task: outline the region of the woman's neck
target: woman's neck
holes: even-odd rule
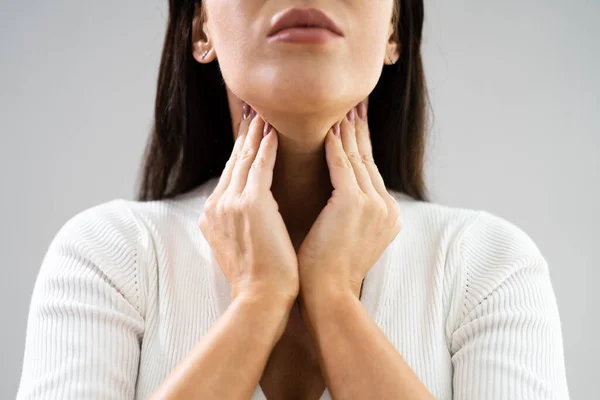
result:
[[[273,195],[279,206],[279,210],[290,233],[297,239],[301,239],[308,231],[327,202],[331,194],[332,188],[325,156],[325,151],[323,143],[325,137],[314,141],[311,147],[305,140],[301,145],[283,134],[280,133],[277,158],[274,170],[272,189]]]
[[[332,188],[325,156],[324,140],[328,130],[346,114],[342,114],[339,119],[330,116],[320,116],[313,114],[309,116],[302,116],[297,114],[283,115],[269,115],[265,117],[275,128],[278,132],[278,146],[276,162],[273,173],[272,191],[288,231],[294,240],[302,240],[331,196]],[[241,117],[242,102],[230,102],[235,140]],[[257,110],[261,116],[261,111]]]
[[[333,189],[325,156],[324,141],[328,131],[334,124],[342,120],[348,110],[340,109],[339,100],[328,104],[320,103],[316,113],[313,105],[308,107],[312,109],[298,110],[293,113],[282,110],[265,110],[257,108],[258,114],[264,117],[278,132],[278,146],[276,162],[273,173],[273,181],[271,189],[289,233],[295,243],[303,239],[330,197]],[[228,90],[228,99],[235,140],[241,120],[243,101]]]

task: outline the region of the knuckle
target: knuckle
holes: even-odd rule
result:
[[[366,207],[369,214],[379,219],[385,219],[387,216],[387,207],[384,202],[379,200],[380,199],[370,199],[367,203]]]
[[[346,157],[342,155],[336,155],[333,160],[333,164],[335,167],[344,168],[350,168],[352,167],[347,157]]]
[[[199,228],[204,232],[207,225],[207,221],[205,216],[203,213],[199,219],[197,225],[198,223]]]
[[[251,147],[244,147],[239,157],[241,159],[239,160],[244,160],[253,159],[255,154],[255,152],[253,148]]]
[[[204,214],[207,216],[212,216],[215,214],[217,207],[218,203],[218,199],[214,196],[213,195],[209,196],[205,202],[204,209]]]
[[[363,162],[362,161],[360,154],[356,152],[353,151],[346,154],[350,162],[354,164],[358,164]]]
[[[388,192],[386,192],[385,198],[388,203],[397,205],[397,201],[396,199],[393,195]]]
[[[204,215],[208,216],[206,217],[211,217],[215,215],[216,211],[216,202],[215,204],[213,199],[210,203],[207,199],[206,202],[204,204]]]
[[[401,218],[399,217],[397,217],[395,223],[395,229],[399,232],[403,227],[403,223]]]
[[[237,215],[238,211],[238,207],[235,200],[232,196],[228,196],[222,201],[218,204],[217,210],[217,214],[222,216]]]
[[[386,202],[382,200],[379,200],[377,204],[377,210],[378,214],[382,216],[386,220],[389,216],[391,211]]]
[[[260,169],[266,167],[267,161],[264,156],[257,156],[254,160],[251,166],[251,168],[258,168]]]
[[[370,154],[366,153],[361,156],[362,160],[362,162],[366,165],[370,166],[374,166],[376,167],[373,156]]]
[[[215,197],[214,199],[213,195],[210,195],[206,200],[204,204],[204,210],[205,212],[214,208],[215,204]]]
[[[400,214],[399,209],[396,203],[387,206],[387,220],[390,223],[395,225],[400,219]]]
[[[230,166],[236,162],[239,156],[238,152],[233,152],[235,153],[232,153],[226,164],[226,166]]]
[[[257,195],[254,190],[244,190],[240,196],[239,206],[239,210],[241,213],[245,213],[251,210],[255,209],[256,205],[260,203]]]

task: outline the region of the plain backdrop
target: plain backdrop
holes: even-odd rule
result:
[[[531,236],[548,260],[561,314],[568,378],[572,399],[600,398],[598,361],[600,357],[600,318],[599,207],[600,97],[600,1],[554,1],[512,0],[502,1],[426,0],[424,57],[434,115],[427,161],[427,175],[433,201],[447,205],[487,210],[516,224]],[[28,307],[36,275],[51,239],[67,220],[82,209],[116,198],[133,198],[141,156],[152,121],[157,74],[167,13],[167,0],[89,1],[69,0],[12,2],[2,0],[0,7],[0,246],[3,276],[0,280],[0,399],[15,397],[21,370]],[[310,2],[288,0],[285,5],[304,5]]]

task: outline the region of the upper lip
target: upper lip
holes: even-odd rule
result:
[[[332,19],[327,16],[324,12],[314,8],[303,9],[295,8],[291,8],[275,15],[272,19],[272,27],[267,36],[271,36],[282,30],[295,27],[314,27],[327,29],[341,36],[344,36],[342,30],[336,25]]]

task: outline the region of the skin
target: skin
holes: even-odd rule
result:
[[[347,0],[335,2],[317,1],[301,5],[315,7],[327,13],[345,33],[343,38],[326,45],[294,45],[271,42],[267,39],[271,18],[281,11],[294,5],[288,1],[278,0],[204,0],[206,19],[199,8],[194,24],[194,56],[200,63],[208,63],[218,59],[226,83],[235,137],[241,120],[243,102],[248,103],[277,130],[279,140],[277,159],[274,171],[272,190],[287,227],[296,245],[302,240],[325,205],[332,190],[325,160],[323,143],[328,130],[337,122],[341,121],[349,110],[366,98],[376,85],[384,65],[398,59],[398,44],[392,39],[393,33],[392,18],[393,0],[369,2],[362,0]],[[205,51],[209,51],[205,58],[200,57]]]
[[[372,320],[360,302],[352,277],[359,276],[370,268],[374,255],[397,234],[400,228],[397,203],[392,204],[377,170],[369,163],[370,143],[366,116],[363,105],[360,119],[353,109],[339,126],[329,130],[325,139],[326,158],[334,193],[304,241],[295,261],[291,241],[284,231],[283,221],[272,203],[274,199],[270,190],[277,151],[278,136],[275,130],[263,129],[266,123],[257,115],[243,120],[232,154],[214,191],[208,198],[199,226],[216,253],[219,264],[233,284],[232,303],[226,312],[171,373],[153,394],[152,399],[248,399],[259,382],[268,398],[318,399],[322,395],[326,384],[335,399],[376,398],[392,399],[405,398],[418,399],[432,398],[399,353]],[[286,350],[302,355],[294,346],[286,347],[284,331],[290,317],[290,305],[298,290],[298,275],[304,286],[301,290],[304,302],[302,314],[318,352],[317,368],[303,369],[302,358],[290,357]],[[346,250],[360,241],[362,233],[374,235],[357,262],[350,262],[337,250],[331,251],[331,239]],[[323,240],[333,232],[350,227],[355,229],[328,240]],[[269,253],[260,252],[267,244],[273,248]],[[329,263],[328,256],[338,261]],[[261,139],[263,130],[269,133]]]
[[[232,156],[213,195],[209,197],[200,226],[232,286],[232,309],[162,385],[157,398],[215,397],[215,390],[230,390],[219,394],[228,398],[247,398],[258,380],[268,398],[319,398],[326,385],[335,398],[429,398],[429,394],[391,343],[369,317],[359,301],[361,281],[402,227],[397,203],[387,190],[372,158],[366,111],[368,96],[376,84],[384,64],[397,62],[399,44],[393,40],[392,0],[369,1],[347,0],[335,5],[317,1],[310,5],[326,12],[343,29],[344,37],[326,44],[310,45],[275,43],[266,39],[272,16],[290,6],[284,1],[246,0],[204,0],[205,13],[198,9],[193,28],[194,58],[205,64],[218,58],[226,84],[236,143]],[[243,340],[231,333],[245,322],[252,327],[252,312],[269,316],[271,330],[260,340],[251,334]],[[234,366],[219,358],[219,348],[232,349],[231,358],[238,361]],[[272,127],[264,139],[259,133],[267,120]],[[241,358],[241,352],[252,347],[254,357]],[[221,373],[232,368],[245,374]],[[363,344],[366,334],[374,339]],[[201,376],[205,385],[195,384]]]

